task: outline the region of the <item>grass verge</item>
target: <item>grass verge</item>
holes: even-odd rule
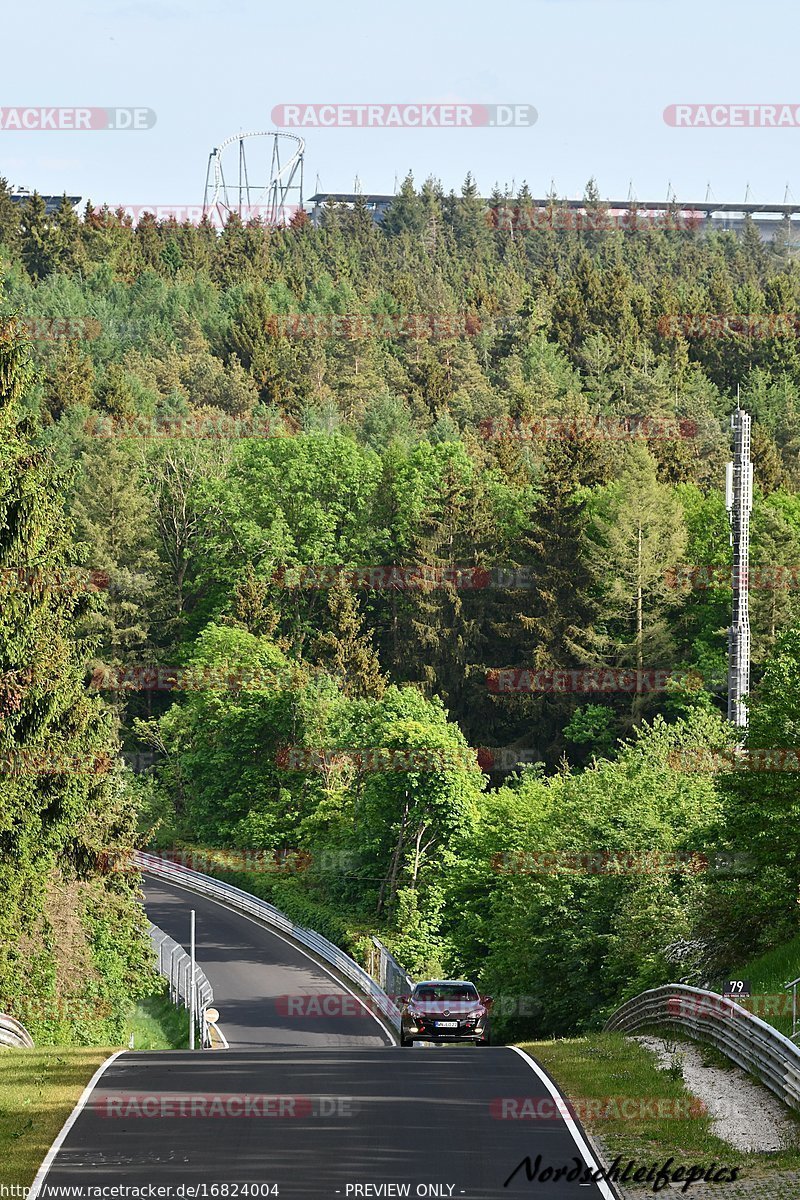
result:
[[[113,1052],[115,1048],[75,1047],[43,1047],[31,1049],[11,1049],[0,1052],[0,1184],[30,1185],[46,1153],[95,1070]]]
[[[127,1017],[124,1045],[128,1045],[133,1034],[133,1049],[140,1050],[185,1049],[189,1045],[188,1015],[185,1009],[174,1006],[166,993],[145,998],[132,1007]]]
[[[751,982],[754,999],[741,1001],[742,1006],[751,1010],[786,1036],[790,1036],[792,1031],[792,1015],[781,1015],[781,1008],[791,1013],[790,993],[785,992],[784,984],[800,976],[800,934],[788,943],[767,952],[751,962],[742,972],[742,976]],[[760,1003],[758,997],[767,997]]]

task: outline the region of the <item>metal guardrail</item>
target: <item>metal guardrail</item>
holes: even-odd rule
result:
[[[158,973],[169,981],[170,997],[174,1004],[180,1001],[188,1012],[192,1012],[191,981],[191,958],[184,948],[151,922],[149,926],[149,934],[154,949],[158,956]],[[194,1010],[200,1025],[202,1046],[210,1045],[209,1032],[205,1018],[205,1009],[213,1005],[213,991],[203,971],[195,963],[194,982]]]
[[[374,948],[370,955],[370,967],[373,977],[377,976],[378,983],[389,996],[396,999],[404,995],[408,995],[413,991],[414,983],[408,974],[378,937],[373,935],[371,940]]]
[[[9,1015],[0,1013],[0,1046],[34,1048],[34,1042],[28,1030],[17,1020]]]
[[[681,1030],[698,1040],[713,1045],[736,1064],[757,1078],[789,1106],[800,1109],[800,1048],[776,1029],[734,1002],[716,993],[683,985],[668,985],[644,992],[621,1006],[606,1022],[605,1030],[626,1032],[648,1026],[670,1026]]]
[[[390,997],[368,972],[329,940],[314,931],[298,925],[274,906],[234,886],[143,851],[135,851],[134,864],[137,869],[225,903],[230,907],[251,916],[308,948],[352,983],[373,1002],[373,1010],[384,1017],[396,1032],[400,1027],[400,1010]]]
[[[791,989],[792,997],[792,1031],[791,1038],[794,1042],[800,1035],[800,1016],[798,1013],[798,1004],[797,989],[800,984],[800,977],[783,985],[786,990]]]

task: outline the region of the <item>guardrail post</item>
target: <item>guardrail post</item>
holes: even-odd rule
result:
[[[191,975],[190,988],[190,1004],[189,1008],[190,1016],[189,1047],[193,1050],[195,1046],[195,1020],[197,1009],[197,999],[195,979],[195,940],[196,918],[195,910],[192,908],[190,924],[190,971]]]
[[[151,942],[157,947],[158,953],[158,973],[163,976],[164,975],[163,964],[163,950],[168,936],[156,927],[151,925],[150,930]]]
[[[176,961],[175,956],[175,951],[181,948],[174,943],[170,952],[170,989],[172,1002],[175,1003],[179,998],[179,965]]]
[[[797,992],[797,988],[800,983],[800,977],[783,986],[787,989],[792,988],[792,1031],[791,1037],[794,1041],[800,1032],[798,1025]]]

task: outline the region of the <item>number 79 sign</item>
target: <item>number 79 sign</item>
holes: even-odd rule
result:
[[[724,982],[722,993],[723,996],[734,1000],[741,998],[747,998],[751,997],[751,986],[750,981],[741,979],[729,979]]]

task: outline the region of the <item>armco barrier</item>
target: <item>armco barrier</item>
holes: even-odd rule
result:
[[[180,1001],[188,1012],[192,1012],[192,1000],[191,995],[192,985],[191,958],[184,948],[151,922],[149,932],[152,945],[158,956],[158,973],[169,981],[171,1000],[175,1003]],[[200,1027],[203,1047],[210,1044],[209,1033],[205,1017],[205,1008],[213,1006],[213,991],[203,971],[195,963],[194,982],[195,1001],[194,1012]]]
[[[399,997],[403,995],[410,994],[413,990],[414,984],[410,977],[379,938],[372,936],[373,950],[370,954],[370,965],[373,978],[377,977],[377,982],[391,996]]]
[[[373,1002],[375,1011],[383,1016],[396,1031],[400,1028],[400,1011],[390,997],[371,977],[368,972],[331,942],[316,932],[295,924],[283,913],[272,905],[234,886],[153,855],[138,850],[134,855],[134,865],[141,871],[222,902],[231,908],[256,918],[268,926],[284,934],[292,940],[305,946],[352,983]]]
[[[681,1030],[693,1038],[713,1045],[735,1063],[756,1077],[787,1104],[796,1109],[800,1108],[800,1048],[776,1029],[734,1002],[716,993],[683,985],[669,985],[644,992],[621,1006],[606,1022],[605,1030],[626,1032],[649,1026],[669,1026]]]
[[[5,1014],[0,1014],[0,1046],[34,1048],[34,1043],[32,1037],[24,1026],[16,1019]]]

